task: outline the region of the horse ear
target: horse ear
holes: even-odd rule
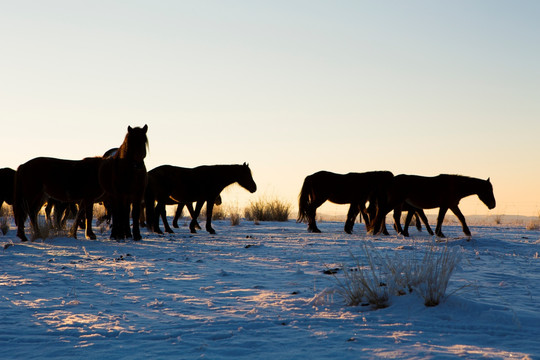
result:
[[[243,166],[249,167],[249,164],[245,162],[244,161]]]
[[[490,178],[488,176],[487,182],[490,183]]]
[[[146,123],[145,126],[142,128],[145,134],[146,132],[147,134],[148,126]]]
[[[131,126],[128,126],[128,132],[131,132],[132,130]]]

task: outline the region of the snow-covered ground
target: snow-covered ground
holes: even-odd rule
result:
[[[347,307],[337,289],[344,270],[332,275],[324,274],[325,270],[355,265],[351,254],[363,261],[362,243],[369,242],[377,253],[390,256],[420,253],[434,244],[434,238],[411,229],[412,237],[365,235],[364,224],[356,224],[353,236],[343,232],[343,222],[320,222],[321,234],[307,233],[305,224],[264,222],[258,225],[245,221],[234,227],[226,221],[216,221],[217,236],[204,231],[191,235],[185,226],[176,230],[176,234],[160,236],[143,233],[144,240],[120,242],[108,240],[108,230],[92,241],[65,237],[22,243],[15,237],[14,224],[6,236],[0,235],[0,359],[58,358],[171,359],[351,359],[374,358],[441,359],[465,358],[526,359],[540,358],[540,232],[520,226],[470,226],[474,236],[468,242],[458,225],[446,225],[443,230],[449,238],[449,246],[462,248],[463,259],[451,278],[448,293],[452,294],[440,305],[428,308],[416,293],[391,297],[388,308],[375,310],[368,306]]]

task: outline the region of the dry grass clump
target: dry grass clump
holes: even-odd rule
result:
[[[450,248],[446,246],[440,250],[432,246],[425,253],[420,265],[419,269],[421,277],[416,285],[412,287],[415,290],[423,297],[425,306],[435,306],[439,304],[445,296],[449,281],[452,274],[461,260],[462,254],[459,248]]]
[[[363,248],[365,263],[361,263],[359,259],[350,254],[356,266],[352,268],[344,267],[344,280],[338,280],[341,293],[347,304],[353,306],[367,302],[376,308],[387,307],[390,295],[403,295],[413,292],[418,293],[424,300],[425,306],[436,306],[444,299],[450,278],[460,261],[462,256],[460,248],[450,248],[446,246],[442,248],[431,246],[421,256],[413,251],[406,258],[399,255],[382,257],[375,249],[364,244]]]
[[[383,267],[378,265],[375,258],[377,254],[370,250],[364,244],[363,248],[366,259],[366,265],[363,265],[358,258],[351,254],[352,259],[356,263],[354,268],[343,267],[344,277],[344,282],[338,281],[342,296],[346,299],[346,303],[351,306],[355,306],[367,303],[378,309],[387,307],[390,296],[390,292],[388,284],[382,271]]]
[[[5,205],[0,206],[0,230],[4,236],[5,235],[6,235],[9,230],[10,226],[10,219],[12,216],[11,210]]]
[[[291,210],[291,205],[287,203],[283,202],[278,199],[269,199],[261,198],[256,201],[252,201],[245,210],[245,218],[250,221],[288,221]]]
[[[529,222],[526,226],[526,229],[531,231],[534,230],[540,230],[540,212],[539,212],[537,217]]]
[[[536,220],[533,220],[526,224],[526,230],[530,230],[531,231],[536,230],[540,230],[540,221]]]
[[[31,240],[33,241],[40,238],[44,240],[49,239],[61,237],[65,237],[69,236],[74,237],[73,230],[73,226],[71,230],[69,230],[65,226],[61,228],[57,228],[48,221],[42,216],[38,216],[37,223],[36,227],[31,226]]]

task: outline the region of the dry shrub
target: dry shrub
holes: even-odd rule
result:
[[[539,212],[536,218],[532,220],[526,225],[526,229],[529,230],[539,230],[540,228],[540,212]]]
[[[261,198],[256,201],[251,201],[247,208],[245,210],[245,216],[247,220],[256,222],[263,221],[288,221],[291,210],[291,205],[287,203],[283,202],[278,199],[269,199]]]
[[[540,229],[540,222],[537,220],[533,220],[535,221],[530,221],[526,226],[526,230],[531,230],[529,231],[538,230]]]
[[[239,225],[241,220],[240,211],[238,207],[238,205],[229,207],[229,217],[231,225],[231,226],[235,226]]]
[[[462,254],[459,247],[450,248],[446,245],[444,248],[440,249],[431,246],[426,252],[420,266],[421,272],[423,275],[423,280],[413,287],[423,298],[426,306],[437,306],[445,296],[449,280],[453,272],[456,268],[462,258]]]
[[[230,214],[230,218],[231,226],[236,226],[240,224],[240,214],[236,212]]]
[[[402,295],[415,291],[424,299],[425,306],[436,306],[444,299],[450,278],[460,261],[462,256],[461,249],[457,247],[453,248],[446,246],[442,248],[430,246],[421,257],[414,250],[406,257],[398,255],[382,257],[375,249],[364,244],[363,251],[366,259],[364,266],[359,259],[350,254],[357,267],[353,268],[344,268],[344,281],[338,280],[338,284],[347,304],[353,306],[366,302],[377,308],[388,307],[389,294]]]
[[[4,236],[5,235],[6,235],[9,230],[10,226],[10,219],[12,216],[10,209],[6,205],[2,205],[0,208],[0,230]]]
[[[343,267],[344,277],[344,282],[338,280],[338,284],[341,290],[341,294],[345,299],[347,304],[351,306],[356,306],[366,302],[378,309],[387,307],[389,299],[389,291],[388,282],[381,271],[383,267],[376,264],[375,253],[367,248],[364,243],[363,249],[367,260],[364,266],[358,258],[351,254],[355,267]]]

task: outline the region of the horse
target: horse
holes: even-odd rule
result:
[[[352,233],[354,222],[359,212],[361,213],[366,224],[372,224],[365,206],[368,201],[371,203],[380,196],[381,189],[385,188],[386,184],[390,183],[394,175],[388,171],[376,171],[361,173],[338,174],[326,171],[319,171],[305,178],[299,197],[299,210],[297,222],[308,221],[308,231],[317,233],[321,232],[316,223],[316,209],[325,202],[328,201],[338,204],[350,204],[344,228],[346,233]]]
[[[183,208],[185,205],[188,209],[189,214],[193,217],[194,211],[194,209],[192,203],[179,203],[177,207],[174,218],[173,219],[173,227],[175,228],[179,228],[178,221],[182,215]],[[214,205],[218,205],[218,206],[222,204],[222,200],[220,195],[218,195],[218,196],[214,202]],[[195,225],[196,229],[201,229],[200,225],[198,223]],[[166,204],[169,205],[171,204]]]
[[[0,208],[5,201],[9,205],[13,205],[14,199],[14,186],[16,170],[9,168],[0,168]]]
[[[99,182],[105,193],[105,197],[110,204],[112,219],[111,239],[120,240],[133,237],[134,240],[141,240],[139,221],[141,206],[147,182],[147,172],[144,162],[147,152],[148,142],[147,135],[148,125],[141,128],[128,126],[128,131],[122,144],[115,153],[103,159],[99,172]],[[130,227],[130,207],[133,221],[133,233]]]
[[[207,205],[206,229],[211,235],[216,233],[211,224],[214,202],[224,188],[236,182],[251,193],[257,191],[257,186],[253,179],[251,171],[248,164],[244,163],[243,165],[208,165],[191,168],[185,168],[168,165],[163,165],[149,171],[148,176],[149,180],[145,198],[148,229],[157,233],[162,233],[159,227],[159,216],[165,212],[165,205],[171,200],[177,203],[182,204],[197,202],[190,225],[190,233],[196,233],[196,222],[205,201]],[[165,217],[163,222],[166,229],[168,225]],[[157,200],[157,206],[153,206]]]
[[[441,230],[445,214],[450,209],[461,222],[462,229],[466,236],[471,236],[471,232],[466,223],[465,218],[458,206],[461,199],[471,195],[476,195],[490,210],[496,207],[496,202],[493,191],[493,187],[489,178],[485,180],[459,175],[442,174],[434,177],[428,177],[412,175],[397,175],[387,191],[387,203],[381,203],[381,207],[373,226],[376,230],[389,210],[394,209],[394,220],[398,228],[398,232],[403,232],[399,220],[401,213],[400,205],[405,203],[421,209],[439,208],[435,233],[439,237],[445,237]]]
[[[92,230],[93,202],[104,194],[99,182],[98,174],[102,161],[101,157],[87,158],[80,160],[68,160],[45,157],[39,157],[28,161],[18,167],[15,177],[14,217],[17,228],[17,235],[23,242],[28,240],[24,231],[25,220],[29,217],[35,236],[40,237],[39,228],[37,222],[37,215],[44,202],[49,198],[64,202],[77,202],[80,209],[84,209],[86,223],[85,238],[90,239],[97,239]],[[71,230],[72,236],[76,237],[76,231],[78,223],[77,218]]]

